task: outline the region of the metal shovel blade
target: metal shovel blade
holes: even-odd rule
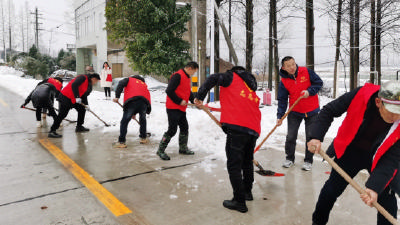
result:
[[[282,173],[278,173],[270,170],[259,170],[255,172],[263,176],[279,177],[286,175]]]

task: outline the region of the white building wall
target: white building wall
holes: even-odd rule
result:
[[[76,2],[77,7],[75,10],[76,34],[76,44],[77,52],[81,52],[77,56],[77,67],[76,69],[78,74],[82,74],[86,65],[93,65],[95,71],[99,73],[101,71],[103,62],[107,61],[107,32],[103,29],[105,26],[105,16],[104,18],[106,2],[105,0],[84,0]]]

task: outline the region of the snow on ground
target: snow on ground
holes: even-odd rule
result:
[[[197,151],[201,151],[210,154],[209,158],[216,158],[225,160],[225,142],[226,136],[222,131],[206,113],[196,108],[188,107],[187,112],[187,117],[189,124],[189,147]],[[119,134],[119,123],[122,116],[122,108],[117,104],[104,98],[104,92],[98,91],[92,91],[88,98],[90,108],[94,112],[103,120],[113,126],[105,127],[103,123],[93,116],[88,112],[85,118],[85,125],[89,128],[102,128],[102,132],[107,133]],[[151,139],[159,140],[167,129],[168,125],[165,107],[166,96],[165,89],[167,85],[156,80],[150,77],[145,77],[145,79],[151,94],[152,106],[152,110],[151,114],[147,116],[148,129],[153,135]],[[40,81],[34,79],[21,77],[22,73],[11,68],[0,66],[1,86],[19,95],[25,99]],[[274,99],[271,106],[267,106],[260,108],[262,115],[261,128],[262,126],[261,134],[257,144],[261,142],[276,124],[277,103]],[[332,138],[336,135],[337,130],[343,119],[343,117],[335,119],[326,136]],[[271,138],[276,143],[285,143],[285,135],[272,135]],[[138,133],[138,125],[133,121],[129,124],[128,133]],[[274,133],[278,133],[285,134],[287,129],[286,119],[283,124],[276,129]],[[331,99],[320,95],[320,101],[321,107],[331,101]],[[76,120],[76,110],[71,110],[67,118],[72,120]],[[304,122],[299,129],[299,136],[304,136]],[[206,172],[211,168],[212,163],[205,163],[203,166]],[[178,138],[173,138],[169,145],[178,145]],[[257,90],[257,94],[262,100],[262,92]],[[212,107],[219,107],[219,103],[212,103]],[[220,113],[212,112],[216,117],[220,118]],[[123,94],[119,100],[122,104]],[[273,100],[275,92],[271,92]],[[114,97],[114,91],[111,96]],[[68,83],[64,82],[64,86]],[[27,105],[32,107],[31,104]],[[116,135],[116,141],[118,136]]]

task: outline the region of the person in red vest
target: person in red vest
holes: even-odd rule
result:
[[[171,75],[166,91],[167,95],[166,104],[166,108],[168,119],[168,130],[164,133],[159,145],[158,149],[156,153],[162,160],[170,160],[170,158],[165,152],[166,149],[172,137],[176,134],[178,126],[180,130],[179,137],[179,153],[186,155],[192,155],[195,153],[193,151],[189,150],[187,145],[188,141],[189,129],[187,120],[186,115],[186,111],[187,105],[189,101],[193,102],[194,96],[191,90],[191,76],[195,74],[198,70],[199,66],[196,62],[188,62],[184,68]]]
[[[96,73],[91,74],[77,76],[66,85],[61,91],[61,93],[58,98],[59,104],[59,114],[55,119],[48,135],[48,137],[55,138],[59,138],[63,136],[59,134],[56,131],[59,127],[62,121],[68,114],[71,108],[75,108],[78,113],[77,125],[75,131],[76,132],[86,132],[90,130],[83,126],[86,110],[89,110],[88,102],[87,98],[92,90],[92,86],[96,84],[100,80],[100,76]]]
[[[288,168],[294,165],[296,143],[299,127],[303,119],[305,122],[305,127],[306,141],[310,141],[310,129],[320,109],[319,104],[318,96],[317,94],[323,85],[323,82],[317,74],[312,70],[305,67],[299,67],[292,56],[287,56],[282,59],[282,67],[279,72],[281,79],[278,90],[278,95],[277,124],[279,127],[282,123],[281,119],[285,113],[288,107],[288,99],[289,101],[289,109],[300,96],[304,96],[303,97],[287,116],[288,132],[286,138],[285,147],[286,159],[281,166]],[[302,169],[306,171],[311,170],[313,161],[313,154],[307,150],[307,145],[304,146],[306,147],[304,162]]]
[[[198,105],[202,105],[207,92],[216,85],[220,86],[221,117],[220,121],[223,130],[227,135],[227,139],[225,149],[227,157],[227,168],[233,192],[233,200],[223,200],[223,207],[244,213],[248,211],[245,200],[253,200],[252,187],[254,179],[253,156],[253,151],[261,130],[261,113],[259,109],[260,100],[256,93],[257,86],[257,82],[254,76],[243,68],[244,67],[236,66],[224,73],[213,74],[207,78],[203,85],[199,88],[198,95],[194,102]]]
[[[48,78],[38,83],[34,90],[33,90],[25,100],[24,104],[21,105],[21,108],[24,108],[31,100],[33,105],[36,109],[36,113],[37,127],[42,127],[41,118],[42,110],[45,114],[48,109],[49,115],[55,118],[57,115],[54,109],[54,98],[58,96],[62,88],[62,79],[58,77],[54,78]],[[43,118],[46,118],[44,113]]]
[[[120,134],[118,142],[113,147],[120,148],[127,148],[126,141],[127,127],[132,118],[139,112],[140,135],[139,135],[141,144],[145,144],[148,143],[146,128],[147,127],[146,114],[150,114],[151,110],[151,97],[144,79],[140,75],[135,75],[119,81],[117,88],[116,87],[114,102],[118,102],[118,101],[123,90],[124,90],[124,100],[123,109],[124,113],[120,124]]]
[[[345,94],[324,106],[317,118],[311,132],[312,139],[308,142],[308,148],[317,154],[321,148],[321,143],[335,117],[339,117],[348,112],[333,142],[327,150],[327,154],[335,157],[335,161],[352,179],[363,169],[369,170],[370,176],[365,184],[367,193],[360,196],[365,203],[371,206],[372,202],[377,201],[391,214],[396,218],[397,212],[397,204],[394,192],[400,194],[399,190],[400,182],[399,174],[400,150],[400,82],[391,81],[380,86],[367,83],[363,86]],[[328,222],[330,212],[336,200],[343,192],[348,184],[333,168],[321,191],[312,217],[314,225],[322,225]],[[378,213],[377,225],[392,224]]]

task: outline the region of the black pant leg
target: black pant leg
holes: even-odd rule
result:
[[[397,218],[397,209],[398,211],[396,196],[395,198],[395,193],[392,191],[390,191],[390,188],[386,188],[381,194],[379,194],[377,202],[390,214],[395,218]],[[377,225],[391,225],[392,223],[387,220],[382,214],[378,213],[377,216]]]
[[[51,131],[56,131],[59,127],[63,119],[68,115],[69,111],[71,108],[71,104],[65,103],[67,102],[60,101],[59,104],[59,113],[55,118],[53,124],[51,128]]]
[[[181,112],[180,115],[181,113],[179,120],[178,119],[178,124],[180,131],[180,135],[185,135],[187,136],[189,132],[188,133],[189,128],[187,119],[186,114],[186,112]]]
[[[41,117],[42,109],[41,107],[37,107],[36,110],[35,114],[36,112],[36,119],[37,121],[41,121]]]
[[[249,193],[252,189],[253,184],[254,180],[254,167],[253,163],[254,155],[254,151],[256,143],[257,137],[253,136],[249,136],[249,138],[245,148],[244,149],[245,153],[244,154],[244,158],[242,167],[243,179],[244,191]]]
[[[167,109],[168,123],[168,129],[166,133],[169,137],[173,137],[176,134],[178,126],[179,119],[181,115],[180,112],[182,111],[173,109]]]
[[[285,147],[286,159],[294,162],[295,158],[295,154],[296,142],[298,134],[298,130],[300,125],[303,118],[292,113],[289,113],[288,117],[287,118],[288,129],[286,138]]]
[[[84,124],[84,120],[86,112],[86,110],[84,106],[80,104],[74,104],[73,107],[74,108],[76,109],[78,114],[77,123],[77,127],[82,126]]]
[[[245,190],[243,181],[242,170],[245,155],[245,151],[246,145],[249,139],[249,135],[242,133],[230,130],[228,130],[227,133],[226,149],[227,163],[227,168],[229,175],[230,182],[233,189],[233,195],[235,200],[239,202],[245,202]],[[252,178],[246,177],[246,180],[250,180]]]
[[[328,179],[321,190],[318,200],[316,204],[315,210],[312,216],[313,222],[319,225],[323,225],[327,223],[329,219],[329,215],[337,199],[343,192],[349,183],[338,173],[332,168],[330,175]],[[348,148],[343,156],[339,159],[335,158],[335,162],[352,178],[356,176],[360,170],[364,169],[369,160],[366,153],[365,157],[358,151]]]
[[[128,125],[131,120],[133,115],[134,115],[134,111],[135,109],[133,104],[129,104],[124,107],[124,109],[123,116],[120,123],[120,131],[119,142],[124,143],[126,140],[127,129]]]
[[[147,104],[140,102],[142,103],[139,103],[138,111],[139,115],[139,120],[140,130],[139,128],[140,133],[139,137],[142,138],[146,138],[147,136],[147,120],[146,118]]]
[[[48,107],[49,115],[53,117],[53,119],[55,119],[57,115],[57,113],[55,111],[54,107],[50,106],[52,107]]]
[[[307,142],[311,140],[311,136],[312,126],[314,122],[317,118],[317,114],[316,114],[309,117],[304,118],[305,122],[305,132],[306,136],[305,149],[305,155],[304,162],[314,163],[313,162],[313,157],[315,155],[308,150]]]

